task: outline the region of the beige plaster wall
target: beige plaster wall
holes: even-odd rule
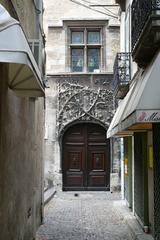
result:
[[[0,235],[0,239],[11,240],[23,239],[24,240],[32,240],[37,229],[41,222],[42,216],[43,196],[42,198],[43,175],[43,104],[43,100],[16,97],[13,91],[8,88],[7,79],[7,66],[1,63],[0,68],[1,73],[0,80],[0,227],[1,231]]]
[[[24,30],[27,37],[32,39],[35,38],[36,38],[36,12],[35,5],[33,0],[13,0],[11,1],[17,13],[18,17],[19,20],[23,29]]]
[[[33,240],[37,229],[42,222],[43,208],[43,144],[44,108],[44,99],[28,98],[23,98],[17,97],[13,91],[8,88],[8,68],[7,64],[0,63],[0,144],[0,239],[4,240]],[[28,38],[34,38],[36,31],[36,12],[32,0],[17,0],[10,1],[4,0],[0,0],[0,2],[9,12],[12,16],[20,21],[24,31]]]

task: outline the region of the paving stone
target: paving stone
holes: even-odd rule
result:
[[[102,240],[130,240],[132,239],[129,228],[125,221],[124,217],[120,209],[120,196],[117,192],[112,194],[109,192],[78,192],[78,196],[74,196],[75,192],[58,192],[48,205],[46,205],[45,210],[45,215],[44,224],[38,230],[36,240]]]

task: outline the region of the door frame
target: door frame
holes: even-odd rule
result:
[[[107,184],[106,189],[102,188],[102,190],[100,187],[97,189],[89,187],[85,189],[85,187],[83,190],[81,189],[76,188],[76,190],[73,186],[73,189],[71,189],[67,190],[65,187],[65,190],[64,189],[64,185],[63,187],[64,181],[63,164],[64,152],[64,148],[63,143],[64,135],[68,129],[75,125],[84,124],[93,124],[101,126],[106,132],[106,134],[109,126],[105,125],[103,122],[95,121],[77,121],[77,120],[73,122],[66,125],[59,134],[58,139],[59,139],[60,153],[60,173],[62,173],[62,189],[63,191],[97,191],[109,191],[110,189],[110,183],[111,161],[111,153],[110,148],[111,146],[110,139],[108,139],[108,145],[109,143],[108,152],[108,159],[109,167],[108,182],[108,186]],[[107,137],[106,138],[107,140]]]

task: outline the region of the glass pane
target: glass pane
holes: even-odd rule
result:
[[[83,41],[84,37],[83,36],[83,32],[72,32],[71,35],[71,43],[76,44],[83,44]]]
[[[72,57],[71,55],[72,60],[71,58],[72,64],[72,71],[75,72],[81,72],[83,71],[84,57],[83,49],[72,49]]]
[[[94,31],[89,31],[88,34],[88,43],[91,44],[95,44],[100,43],[100,32],[99,31],[93,32]]]
[[[91,72],[97,72],[95,71],[100,69],[100,49],[97,48],[93,49],[89,48],[91,49],[88,49],[88,71]]]
[[[34,49],[34,56],[37,63],[39,66],[39,47],[36,43]]]

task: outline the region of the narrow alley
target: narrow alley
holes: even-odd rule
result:
[[[0,240],[160,240],[160,0],[28,0],[0,0]]]
[[[122,209],[125,208],[122,202],[118,193],[102,192],[59,192],[45,208],[45,214],[44,225],[41,226],[38,232],[36,240],[99,240],[128,240],[132,239],[130,230],[128,225],[126,224],[125,219],[122,213]]]

